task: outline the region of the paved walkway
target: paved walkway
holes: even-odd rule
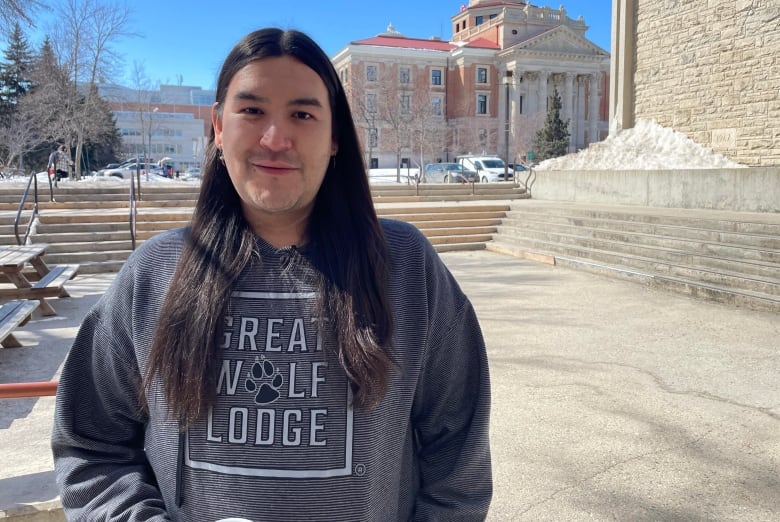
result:
[[[636,284],[482,251],[445,253],[441,255],[474,303],[488,344],[493,384],[492,436],[494,460],[495,495],[488,521],[643,520],[777,521],[780,514],[780,317],[652,290]],[[0,477],[0,508],[25,509],[23,505],[56,499],[48,443],[54,398],[0,400],[0,447],[4,448]],[[38,318],[16,331],[25,348],[0,350],[0,382],[54,380],[80,320],[113,276],[86,274],[67,285],[72,297],[55,303],[60,317]],[[55,520],[41,515],[26,520]]]

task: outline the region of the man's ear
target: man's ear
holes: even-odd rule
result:
[[[217,147],[221,148],[222,144],[222,140],[221,136],[222,132],[221,113],[219,108],[219,104],[215,102],[211,108],[211,118],[212,124],[215,134],[215,138],[214,142]]]

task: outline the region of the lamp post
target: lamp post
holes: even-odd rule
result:
[[[507,70],[505,73],[504,81],[505,91],[505,108],[504,137],[505,145],[504,155],[505,171],[504,180],[508,180],[509,150],[510,128],[510,86],[512,83],[513,71]]]

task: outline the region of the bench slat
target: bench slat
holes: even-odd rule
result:
[[[29,320],[32,313],[39,305],[39,301],[23,300],[15,300],[3,304],[0,308],[0,342],[5,348],[20,347],[21,345],[13,335],[13,330],[17,327],[24,324]]]
[[[73,265],[59,265],[51,267],[50,271],[39,280],[33,283],[31,287],[36,288],[61,287],[66,282],[76,276],[80,265],[75,264]]]

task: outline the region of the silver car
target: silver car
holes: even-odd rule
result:
[[[479,178],[476,171],[470,170],[465,168],[460,163],[433,163],[424,165],[424,181],[430,183],[455,183],[478,182]]]

